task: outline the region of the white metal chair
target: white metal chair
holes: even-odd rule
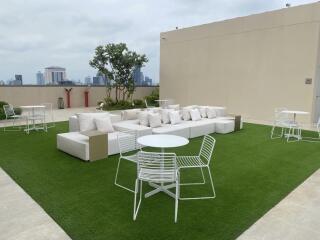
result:
[[[212,190],[212,195],[206,196],[193,197],[189,197],[179,198],[181,200],[185,200],[206,199],[215,198],[216,196],[215,190],[210,169],[210,164],[215,145],[216,140],[211,136],[206,134],[203,138],[203,139],[199,154],[196,156],[177,156],[177,162],[180,174],[181,174],[181,169],[200,168],[202,177],[202,182],[200,182],[180,183],[180,186],[187,185],[198,185],[205,184],[205,179],[203,171],[203,168],[206,168],[208,171],[211,186]]]
[[[13,128],[16,127],[16,121],[19,120],[26,120],[26,117],[22,115],[17,115],[14,110],[14,107],[10,104],[6,105],[3,105],[3,109],[6,117],[6,120],[12,120],[12,126]],[[5,126],[4,127],[4,131],[18,131],[13,129],[11,130],[7,130]],[[18,126],[19,130],[21,129],[21,126]]]
[[[49,128],[55,127],[54,115],[53,110],[53,104],[51,103],[42,103],[41,105],[45,106],[45,117],[46,127]]]
[[[288,109],[286,108],[275,108],[274,114],[275,113],[274,117],[274,121],[273,126],[271,132],[271,139],[273,139],[282,138],[286,132],[286,130],[290,130],[288,131],[291,132],[291,128],[294,127],[294,123],[289,119],[289,114],[282,112]],[[277,129],[278,128],[282,129],[280,134],[276,134],[275,132]]]
[[[115,178],[114,184],[117,186],[134,193],[134,189],[131,189],[125,186],[118,183],[118,177],[120,166],[121,160],[126,160],[130,162],[136,163],[137,161],[137,155],[136,150],[140,148],[139,144],[137,142],[138,133],[136,131],[120,130],[122,131],[118,133],[117,138],[120,156],[118,162]]]
[[[30,132],[30,130],[43,130],[47,132],[46,113],[46,109],[42,107],[42,108],[34,107],[31,112],[30,110],[27,115],[27,122],[26,133],[29,134]],[[40,128],[39,125],[42,125]],[[32,125],[31,129],[30,126],[31,125]],[[38,124],[38,128],[37,126]],[[31,121],[31,124],[30,123]]]
[[[177,222],[178,209],[179,191],[179,174],[176,159],[176,154],[174,153],[154,152],[150,152],[138,151],[137,174],[137,178],[135,184],[135,190],[134,205],[133,218],[135,221],[140,207],[142,195],[142,186],[143,182],[163,184],[168,183],[175,183],[176,187],[175,196],[175,208],[174,221]],[[140,191],[139,201],[137,204],[137,195]]]

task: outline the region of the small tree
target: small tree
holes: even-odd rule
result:
[[[95,50],[95,55],[89,63],[92,67],[97,69],[101,73],[105,75],[108,78],[110,86],[107,85],[107,89],[115,88],[116,92],[116,101],[117,103],[120,99],[125,100],[129,99],[132,95],[134,93],[135,87],[133,76],[133,72],[136,67],[142,67],[148,60],[144,54],[140,55],[133,51],[129,51],[125,43],[120,43],[118,44],[108,44],[104,46],[100,45]]]

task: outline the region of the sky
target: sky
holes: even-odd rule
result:
[[[0,80],[7,80],[13,78],[15,74],[22,74],[24,84],[31,84],[36,82],[36,73],[49,66],[60,66],[66,68],[68,79],[84,81],[85,76],[92,76],[96,75],[96,70],[90,67],[88,62],[93,56],[95,47],[102,44],[123,42],[127,44],[129,49],[141,54],[146,54],[149,61],[142,70],[144,74],[152,78],[155,82],[159,81],[160,32],[193,26],[206,23],[283,8],[288,1],[293,6],[317,1],[306,0],[170,0],[68,0],[12,0],[1,2],[0,13]]]

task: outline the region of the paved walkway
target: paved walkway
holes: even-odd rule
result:
[[[3,240],[72,240],[37,203],[20,187],[0,168],[0,239]]]
[[[320,240],[320,169],[309,178],[292,192],[284,199],[261,218],[238,238],[238,240]]]

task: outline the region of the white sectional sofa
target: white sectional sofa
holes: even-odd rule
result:
[[[193,138],[202,136],[208,134],[215,133],[226,134],[234,131],[235,127],[235,122],[234,117],[230,117],[226,116],[226,109],[223,107],[209,107],[216,111],[216,117],[212,118],[201,118],[197,121],[187,120],[182,120],[179,124],[161,123],[156,127],[151,127],[148,125],[144,126],[138,116],[141,112],[141,110],[124,110],[121,115],[109,114],[109,116],[114,131],[108,133],[108,155],[119,154],[119,150],[117,142],[117,134],[121,131],[136,131],[139,136],[154,134],[169,134],[181,136],[187,138]],[[57,135],[57,148],[65,152],[84,160],[89,160],[89,154],[88,137],[81,134],[80,130],[79,117],[76,115],[69,118],[69,132],[60,134]],[[153,109],[149,112],[158,112],[160,109]],[[93,113],[96,116],[100,113]],[[103,111],[101,114],[106,114]]]

